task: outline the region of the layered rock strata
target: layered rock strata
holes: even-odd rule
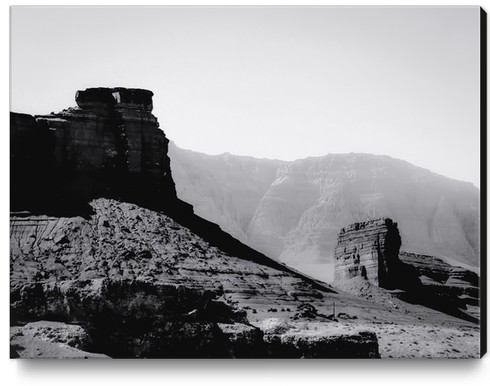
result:
[[[88,200],[100,197],[116,198],[153,208],[170,210],[182,202],[176,199],[175,187],[170,170],[170,160],[167,154],[168,140],[158,124],[156,117],[152,115],[152,92],[147,90],[119,88],[93,88],[76,92],[76,106],[57,113],[33,117],[23,114],[11,113],[11,210],[28,210],[59,215],[71,215],[84,214]]]
[[[88,351],[103,352],[112,358],[194,358],[244,356],[261,353],[262,334],[260,330],[249,324],[244,311],[239,311],[221,301],[215,300],[217,294],[209,291],[191,290],[183,286],[167,285],[139,280],[106,279],[102,279],[49,282],[26,285],[11,294],[11,314],[18,320],[36,320],[55,319],[71,324],[76,323],[83,326],[90,338],[91,343],[84,346]],[[237,344],[221,330],[227,331],[227,324],[248,329],[247,339]],[[239,356],[235,351],[235,347],[240,349]]]
[[[448,264],[442,260],[432,256],[401,252],[399,255],[401,262],[415,269],[423,286],[429,288],[435,293],[448,298],[452,298],[459,307],[479,319],[480,297],[480,279],[477,274],[462,267],[453,266]]]
[[[167,152],[167,141],[151,112],[151,92],[137,89],[103,89],[82,90],[76,95],[77,107],[43,116],[11,115],[11,287],[11,353],[23,357],[39,357],[44,348],[55,357],[88,355],[86,350],[118,357],[285,357],[328,357],[379,357],[376,336],[368,331],[334,333],[331,327],[336,324],[335,309],[349,311],[337,314],[340,320],[366,318],[366,309],[376,308],[377,316],[398,320],[390,309],[349,296],[266,257],[225,234],[218,226],[193,214],[192,207],[176,198]],[[305,324],[267,338],[259,322],[273,315],[283,320],[293,320]],[[77,332],[88,337],[80,347],[70,338],[67,343],[74,351],[64,346],[56,353],[53,346],[74,323],[80,327]],[[32,323],[51,323],[55,320],[61,321],[56,333],[42,326],[33,327]],[[305,332],[312,321],[319,324],[311,331]],[[41,348],[39,339],[50,343]]]
[[[392,295],[411,303],[421,304],[466,320],[477,322],[479,315],[478,309],[479,301],[479,278],[475,273],[459,267],[453,267],[441,260],[430,256],[413,254],[404,252],[399,254],[401,239],[396,223],[386,217],[376,220],[353,224],[341,229],[335,251],[335,283],[337,287],[346,290],[350,287],[360,296],[368,295],[358,291],[360,283],[355,281],[345,282],[357,278],[361,278],[378,287],[390,290]]]
[[[192,206],[177,198],[168,155],[168,140],[152,113],[152,92],[147,90],[119,88],[91,88],[76,93],[77,107],[69,108],[58,113],[33,117],[25,114],[11,113],[10,139],[11,143],[11,210],[17,214],[26,210],[32,214],[59,217],[88,217],[93,211],[88,201],[102,197],[133,203],[143,207],[164,212],[179,223],[222,250],[245,259],[281,269],[288,269],[282,264],[271,260],[223,232],[219,226],[195,215]]]
[[[11,114],[11,301],[11,323],[16,326],[45,319],[81,324],[89,335],[93,350],[117,357],[231,357],[261,356],[261,331],[248,323],[245,311],[261,316],[269,312],[294,313],[304,302],[313,300],[320,307],[325,294],[336,294],[333,289],[264,256],[227,235],[216,225],[194,215],[191,206],[177,199],[167,154],[168,141],[152,113],[152,93],[146,90],[117,88],[96,88],[76,92],[77,107],[46,115],[33,117],[25,114]],[[31,355],[33,350],[14,347],[14,356]],[[13,332],[14,346],[23,331]],[[235,313],[237,304],[244,308]]]
[[[303,293],[308,298],[321,298],[321,293],[335,293],[330,286],[316,281],[273,261],[268,265],[268,259],[254,251],[246,259],[239,256],[247,250],[233,252],[233,245],[229,244],[229,251],[223,251],[168,216],[133,204],[104,199],[98,199],[89,203],[93,213],[88,219],[81,217],[62,217],[36,216],[26,213],[12,213],[10,231],[11,288],[33,281],[85,280],[101,277],[120,278],[124,279],[155,278],[166,283],[185,284],[191,287],[215,290],[223,284],[226,288],[235,286],[247,276],[260,288],[277,277],[283,291],[291,291],[300,298]],[[230,236],[222,232],[224,239]]]
[[[353,224],[341,229],[335,251],[335,281],[346,280],[357,276],[361,276],[381,287],[393,287],[396,282],[396,276],[399,270],[399,262],[398,255],[401,244],[401,240],[396,223],[386,217],[381,219]]]
[[[278,351],[269,349],[260,332],[250,321],[273,315],[291,320],[306,304],[319,312],[302,318],[334,323],[325,316],[333,301],[340,307],[347,307],[350,301],[329,287],[294,273],[230,255],[213,246],[167,216],[132,204],[105,199],[91,201],[93,214],[87,219],[82,217],[60,218],[16,213],[11,219],[11,324],[16,325],[47,319],[79,324],[85,328],[94,344],[84,349],[116,357],[269,357]],[[328,344],[310,346],[316,351],[309,351],[303,341],[301,350],[293,350],[294,355],[322,357],[332,356],[331,348],[341,345],[342,340],[329,341],[327,329],[321,336]],[[182,349],[167,349],[181,344]],[[345,333],[342,339],[347,339],[351,334]]]

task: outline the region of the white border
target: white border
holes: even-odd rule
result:
[[[447,385],[484,384],[490,379],[490,354],[480,360],[320,360],[298,361],[260,360],[225,360],[221,361],[205,360],[101,360],[78,361],[62,360],[10,360],[6,351],[2,357],[3,377],[9,385],[82,385],[101,384],[134,385],[150,382],[157,384],[174,381],[179,385],[197,384],[202,385],[260,385],[264,384],[301,385],[313,382],[318,385],[335,384],[349,385],[357,383],[367,386],[372,384],[377,386],[390,385],[439,384]],[[9,55],[5,55],[9,49],[9,8],[3,5],[1,21],[3,54],[2,59],[4,82],[2,97],[6,108],[9,99]],[[3,207],[0,229],[3,263],[6,268],[8,257],[8,240],[4,245],[3,238],[7,236],[8,189],[5,188],[2,198]],[[9,113],[5,107],[5,124],[0,142],[5,147],[1,153],[2,176],[6,182],[8,176],[8,131]],[[8,274],[2,295],[2,329],[4,338],[1,347],[7,351],[7,313],[8,297],[7,292]],[[215,1],[212,6],[294,6],[286,2],[252,3]],[[489,12],[488,0],[481,4],[446,1],[433,1],[429,4],[410,4],[410,6],[459,6],[480,5]],[[179,6],[211,6],[200,2],[175,2],[168,5]],[[406,6],[407,2],[393,2],[377,1],[376,6]],[[303,6],[334,6],[340,4],[320,2],[309,2]],[[77,3],[52,1],[49,6],[73,6]],[[368,2],[358,1],[354,3],[345,3],[340,6],[370,6]],[[110,6],[131,4],[118,2],[105,2]],[[167,4],[149,1],[144,4],[152,6]],[[28,6],[43,6],[41,2],[31,1]],[[86,2],[83,6],[101,6],[94,2]],[[18,6],[23,4],[13,1],[9,5]]]

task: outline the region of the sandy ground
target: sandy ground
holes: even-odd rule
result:
[[[393,322],[360,322],[350,321],[328,322],[310,321],[312,322],[302,322],[297,325],[292,326],[293,329],[302,331],[311,330],[317,333],[324,333],[328,335],[351,334],[362,331],[374,332],[378,338],[379,352],[382,359],[456,359],[479,358],[480,336],[478,326],[465,326],[456,324],[438,324],[434,325],[400,324]]]
[[[384,359],[394,358],[398,359],[407,358],[442,359],[454,359],[479,358],[480,336],[478,327],[450,325],[432,325],[428,326],[377,322],[368,324],[345,325],[345,331],[362,329],[375,332],[378,338],[380,357]]]
[[[318,310],[318,316],[303,324],[304,329],[314,329],[319,332],[323,331],[327,334],[345,333],[363,331],[370,331],[377,334],[381,358],[386,359],[392,358],[433,359],[453,359],[480,358],[480,330],[479,325],[462,320],[423,306],[406,303],[394,297],[388,292],[365,283],[355,281],[350,283],[349,289],[362,293],[363,298],[340,292],[336,295],[331,295],[316,302],[311,302]],[[266,307],[257,304],[257,312],[249,315],[249,319],[254,325],[267,318],[278,318],[293,323],[294,309],[289,312],[282,312],[286,304],[276,305],[278,311],[273,313],[267,311]],[[334,301],[337,321],[329,320],[321,315],[331,315],[334,310],[332,306]]]

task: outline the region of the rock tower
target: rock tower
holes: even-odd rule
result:
[[[11,113],[11,163],[12,211],[16,208],[66,215],[78,214],[84,204],[94,198],[103,197],[124,200],[154,209],[166,209],[174,207],[177,200],[174,182],[171,175],[168,153],[168,140],[152,113],[152,92],[148,90],[120,88],[90,88],[76,93],[77,106],[55,113],[33,117],[29,115]]]
[[[334,257],[335,261],[335,269],[334,280],[338,281],[360,276],[379,286],[388,288],[393,287],[396,281],[396,277],[400,267],[400,262],[398,256],[401,244],[401,239],[396,223],[387,217],[370,221],[351,224],[340,231]]]

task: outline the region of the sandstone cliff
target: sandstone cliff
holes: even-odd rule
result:
[[[353,292],[360,296],[372,296],[373,292],[369,286],[363,286],[361,281],[352,279],[362,279],[376,286],[389,290],[396,290],[390,293],[406,301],[424,305],[467,320],[476,321],[479,317],[479,278],[475,273],[459,267],[453,267],[440,259],[430,256],[399,252],[402,241],[396,223],[386,217],[376,220],[352,224],[347,227],[341,229],[335,251],[335,285],[339,288]],[[375,290],[376,293],[383,297],[382,291]]]
[[[400,272],[400,263],[398,255],[401,244],[401,240],[397,226],[391,219],[385,218],[366,222],[356,223],[341,229],[335,251],[335,281],[345,280],[358,276],[360,276],[381,287],[391,288],[398,284]]]
[[[177,200],[168,157],[168,140],[152,113],[152,92],[147,90],[118,88],[93,88],[76,92],[76,106],[57,113],[33,117],[23,114],[11,113],[11,210],[28,210],[44,214],[71,215],[83,214],[87,210],[86,203],[92,199],[100,197],[120,199],[156,209],[170,210],[181,204],[181,211],[185,206]]]

